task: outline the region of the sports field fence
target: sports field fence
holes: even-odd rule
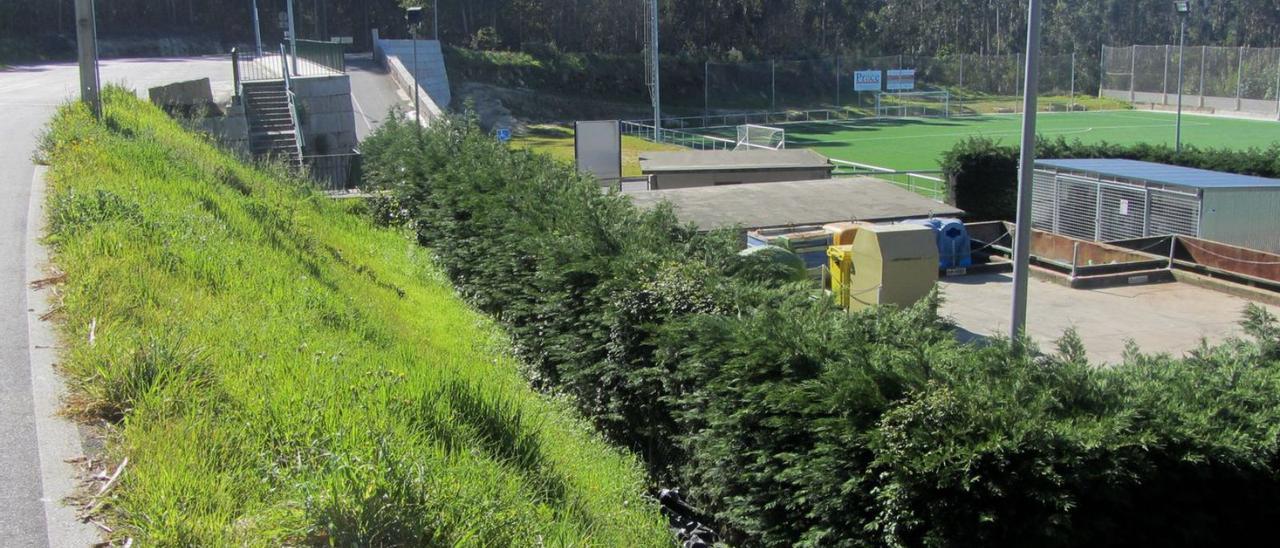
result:
[[[706,62],[703,68],[703,121],[688,116],[673,122],[682,127],[712,127],[730,125],[724,118],[756,117],[739,123],[776,123],[793,112],[839,112],[832,119],[875,115],[877,92],[854,90],[854,72],[911,69],[915,71],[914,92],[949,91],[953,101],[952,112],[956,114],[1020,113],[1025,56],[1021,54],[996,55],[958,54],[945,56],[894,55],[875,57],[841,56],[796,60],[772,60],[728,63]],[[1093,95],[1099,83],[1098,66],[1081,55],[1065,54],[1043,56],[1038,94],[1043,99],[1041,110],[1064,110],[1078,108],[1076,97]],[[697,101],[678,97],[672,99],[687,104]]]
[[[1177,45],[1149,46],[1136,45],[1125,47],[1104,47],[1102,51],[1100,96],[1129,102],[1135,105],[1165,108],[1175,108],[1179,99],[1178,75],[1180,61],[1183,75],[1181,91],[1184,109],[1217,112],[1225,112],[1280,117],[1280,48],[1267,48],[1188,46],[1180,49]]]

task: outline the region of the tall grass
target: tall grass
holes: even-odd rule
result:
[[[80,105],[64,106],[51,124],[44,151],[52,162],[48,233],[58,267],[66,273],[60,318],[67,345],[63,365],[72,385],[71,412],[110,423],[108,452],[131,462],[104,510],[118,537],[131,536],[142,545],[609,545],[656,545],[670,542],[654,506],[641,498],[645,477],[634,459],[600,442],[564,403],[534,394],[520,375],[500,329],[459,301],[426,252],[395,231],[374,228],[354,211],[359,204],[331,202],[281,173],[245,166],[121,89],[108,89],[103,123],[96,123]]]

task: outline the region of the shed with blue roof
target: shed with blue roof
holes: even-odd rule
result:
[[[1164,235],[1184,235],[1269,252],[1280,252],[1280,180],[1124,159],[1063,159],[1036,161],[1033,200],[1033,228],[1092,241],[1117,241]]]

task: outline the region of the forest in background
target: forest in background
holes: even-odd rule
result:
[[[1024,48],[1026,0],[662,0],[662,51],[714,58],[799,58],[837,54],[895,54],[922,55],[1019,53]],[[554,45],[560,51],[611,53],[639,52],[643,45],[643,0],[438,0],[440,37],[451,45],[513,50]],[[1075,51],[1095,58],[1102,45],[1161,44],[1177,42],[1177,21],[1169,0],[1045,0],[1044,51],[1059,54]],[[216,39],[226,46],[252,41],[251,0],[113,0],[98,2],[99,34],[105,39],[121,36],[198,36]],[[429,11],[423,37],[431,37],[431,0],[294,0],[300,38],[354,37],[356,49],[367,49],[368,29],[380,28],[385,36],[407,36],[401,5],[422,3]],[[1194,0],[1194,12],[1188,22],[1188,45],[1280,46],[1280,4],[1272,0]],[[74,0],[0,0],[0,37],[27,41],[73,34]],[[258,0],[264,39],[277,42],[282,35],[276,15],[284,10],[285,0]]]

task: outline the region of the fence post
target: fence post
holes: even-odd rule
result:
[[[842,108],[841,99],[841,83],[842,77],[841,70],[840,57],[838,54],[834,56],[835,78],[836,82],[835,91],[835,105],[838,111]]]
[[[1205,106],[1205,91],[1204,86],[1206,61],[1207,57],[1207,46],[1202,46],[1202,55],[1200,75],[1199,96],[1199,107],[1202,108]]]
[[[1100,59],[1099,86],[1098,97],[1100,100],[1103,96],[1103,92],[1106,82],[1105,82],[1107,74],[1106,69],[1106,52],[1107,46],[1105,45],[1101,45]]]
[[[1071,55],[1071,65],[1070,69],[1071,79],[1070,88],[1069,111],[1075,112],[1075,99],[1074,101],[1076,76],[1075,77],[1076,61],[1076,54],[1074,50]]]
[[[709,60],[704,62],[704,106],[703,127],[709,126]]]
[[[237,48],[232,48],[231,52],[233,73],[233,96],[238,99],[241,94],[240,88],[241,82],[241,78],[239,62],[239,53]]]
[[[1134,103],[1136,99],[1136,63],[1137,45],[1131,46],[1131,61],[1130,82],[1130,104]]]
[[[1242,110],[1242,88],[1243,82],[1242,78],[1243,74],[1243,64],[1245,51],[1245,47],[1239,47],[1238,60],[1237,91],[1236,96],[1237,101],[1236,106],[1236,111],[1238,112]]]
[[[1167,88],[1168,82],[1168,73],[1170,52],[1171,46],[1166,44],[1165,48],[1164,71],[1162,89],[1162,105],[1168,105],[1168,92]]]
[[[771,105],[770,112],[776,112],[776,60],[771,60]],[[766,123],[768,123],[768,116],[766,115]]]
[[[1277,65],[1277,78],[1275,92],[1277,99],[1277,119],[1280,120],[1280,48],[1275,48],[1278,54]]]

